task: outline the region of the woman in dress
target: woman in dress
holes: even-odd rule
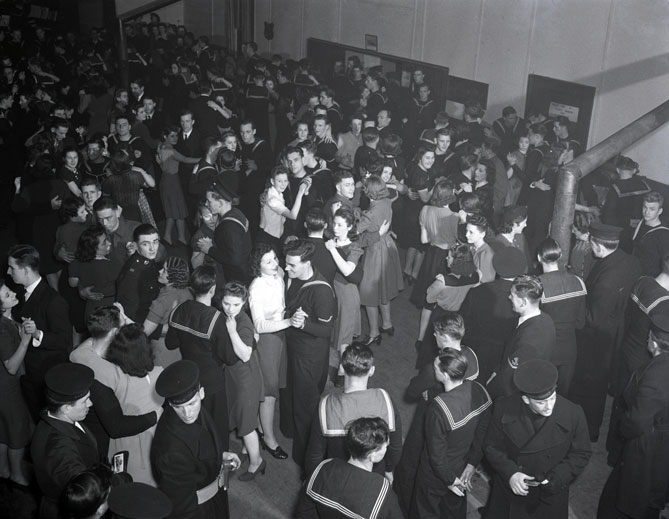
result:
[[[180,163],[195,164],[199,162],[198,158],[185,157],[174,148],[178,142],[179,130],[176,126],[169,126],[164,130],[162,141],[158,147],[157,154],[157,160],[163,172],[159,188],[160,195],[166,218],[165,230],[163,238],[167,243],[171,244],[173,229],[176,223],[178,241],[186,245],[185,220],[188,216],[188,211],[178,174]]]
[[[155,392],[155,383],[163,368],[155,365],[149,341],[139,325],[131,324],[121,327],[106,351],[106,360],[120,368],[123,373],[119,378],[117,384],[113,389],[125,415],[138,415],[154,411],[160,417],[164,400]],[[111,439],[109,447],[110,458],[117,452],[127,450],[129,453],[127,471],[132,477],[134,481],[156,486],[151,470],[150,451],[156,425],[136,435]]]
[[[58,175],[66,184],[73,197],[81,198],[82,194],[81,188],[82,174],[80,170],[81,158],[78,150],[74,147],[68,147],[63,152],[63,164],[60,169]]]
[[[92,311],[99,307],[112,305],[116,295],[116,283],[122,264],[113,262],[108,257],[111,251],[111,243],[104,228],[98,224],[87,229],[82,233],[77,246],[74,260],[69,266],[69,275],[68,282],[70,287],[77,288],[80,297],[86,301],[84,313],[84,322],[86,322]]]
[[[421,243],[428,245],[424,259],[410,298],[411,302],[421,308],[425,301],[425,295],[427,288],[432,282],[436,274],[442,270],[449,250],[457,244],[457,226],[459,218],[448,206],[456,200],[454,193],[454,187],[451,181],[443,180],[436,184],[431,196],[429,204],[424,206],[421,210],[419,218]]]
[[[474,263],[479,273],[481,283],[489,282],[494,280],[496,273],[492,264],[494,252],[488,243],[484,241],[489,228],[488,222],[486,218],[478,214],[474,214],[467,217],[466,232],[466,238],[473,250],[474,258]]]
[[[56,235],[56,242],[54,248],[54,255],[65,263],[64,268],[65,277],[59,278],[59,290],[68,303],[70,320],[75,330],[74,344],[81,342],[78,334],[85,332],[85,303],[80,297],[77,290],[70,286],[68,282],[69,276],[69,268],[74,258],[80,236],[88,226],[89,215],[84,201],[78,198],[67,198],[63,202],[59,211],[59,216],[64,223],[57,228]]]
[[[309,139],[310,129],[308,122],[304,121],[300,121],[296,124],[295,133],[296,137],[288,143],[288,147],[299,147],[301,143]]]
[[[181,358],[179,350],[168,350],[165,345],[164,338],[167,332],[169,316],[174,309],[185,301],[193,299],[193,295],[189,287],[189,267],[185,260],[176,256],[170,256],[165,261],[159,273],[158,281],[162,286],[156,299],[152,302],[147,316],[143,324],[144,333],[151,339],[155,364],[164,368]]]
[[[239,188],[241,179],[241,175],[240,171],[242,165],[241,150],[238,142],[236,133],[233,131],[224,131],[221,136],[223,147],[219,152],[216,162],[219,169],[219,177],[226,186],[234,192],[239,192]]]
[[[254,278],[249,287],[249,306],[256,332],[259,336],[257,346],[264,385],[264,401],[260,403],[260,410],[259,414],[262,431],[260,438],[260,445],[277,459],[286,459],[287,455],[277,442],[274,431],[274,409],[281,388],[286,388],[287,364],[284,330],[290,326],[290,320],[284,318],[285,304],[285,291],[284,276],[274,249],[269,244],[259,243],[253,251],[250,260],[252,274]]]
[[[155,180],[151,175],[141,168],[133,166],[133,161],[126,151],[122,150],[113,154],[110,164],[111,175],[103,183],[103,192],[111,196],[117,204],[123,208],[123,216],[127,219],[148,223],[156,227],[150,209],[142,211],[140,207],[140,196],[144,187],[155,187]]]
[[[159,143],[156,139],[152,138],[149,129],[145,123],[147,119],[147,115],[143,105],[139,104],[132,108],[135,119],[131,127],[131,132],[134,137],[139,137],[151,150],[155,151],[158,147]]]
[[[20,302],[15,294],[0,278],[0,358],[2,365],[0,369],[0,445],[0,479],[8,479],[19,485],[29,485],[29,478],[23,468],[23,458],[26,445],[31,441],[32,422],[21,392],[19,379],[23,369],[23,361],[32,339],[31,335],[24,333],[21,325],[13,320],[11,310]]]
[[[389,234],[385,234],[379,241],[367,247],[365,251],[363,266],[364,274],[359,286],[360,300],[366,311],[369,324],[369,330],[368,335],[360,340],[361,343],[368,345],[381,343],[381,332],[391,335],[395,332],[391,318],[390,303],[403,287],[402,274],[398,251],[394,241]],[[388,197],[388,190],[384,182],[378,176],[373,175],[365,180],[364,187],[365,192],[370,201],[370,207],[362,214],[357,226],[358,232],[377,232],[384,221],[392,223],[392,203]],[[382,327],[379,322],[379,309],[381,314]]]
[[[270,181],[270,185],[265,192],[264,200],[261,208],[260,229],[257,238],[257,242],[270,244],[275,250],[280,250],[281,244],[280,239],[283,234],[286,219],[296,220],[301,208],[303,197],[311,185],[311,179],[307,178],[300,184],[291,210],[286,207],[283,193],[289,185],[289,169],[279,164],[272,169]]]
[[[508,166],[506,173],[509,180],[509,189],[505,203],[505,207],[516,204],[521,191],[525,176],[525,168],[528,150],[530,145],[529,136],[526,134],[519,136],[518,143],[518,148],[508,153],[506,159]]]
[[[434,323],[449,312],[455,312],[459,310],[469,290],[479,284],[479,276],[473,258],[473,253],[469,245],[456,245],[450,252],[446,261],[427,290],[425,301],[421,314],[421,321],[419,330],[420,334],[415,346],[417,351],[416,369],[432,361],[437,351],[434,333],[433,334]]]
[[[335,275],[334,282],[334,290],[337,297],[338,317],[335,333],[335,346],[337,347],[340,360],[344,351],[353,341],[353,337],[359,336],[361,332],[360,297],[357,284],[361,281],[363,272],[358,267],[363,251],[358,244],[351,240],[351,236],[355,236],[355,215],[347,209],[338,209],[334,214],[332,230],[335,238],[327,241],[325,245],[330,252],[338,270]],[[343,385],[343,369],[340,364],[336,385]]]
[[[474,193],[479,197],[481,214],[489,221],[492,221],[493,210],[494,182],[495,167],[493,163],[486,159],[480,159],[474,172]]]
[[[227,368],[226,383],[230,430],[236,429],[243,442],[249,457],[247,472],[238,476],[239,481],[252,481],[259,473],[264,474],[266,470],[266,463],[261,456],[260,451],[259,436],[257,431],[259,404],[263,399],[263,380],[257,352],[253,322],[243,310],[248,300],[248,289],[241,283],[233,281],[226,284],[223,291],[222,310],[226,317],[226,327],[235,353],[240,360]]]
[[[415,161],[407,167],[407,184],[409,191],[404,201],[401,221],[398,227],[398,235],[400,246],[407,249],[404,270],[404,279],[409,284],[414,284],[419,274],[423,259],[425,246],[420,239],[419,215],[424,205],[429,201],[431,196],[430,175],[430,170],[435,161],[434,146],[428,145],[421,145],[418,150]]]

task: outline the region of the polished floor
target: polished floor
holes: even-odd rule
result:
[[[406,386],[414,373],[415,352],[414,345],[418,328],[419,312],[408,300],[410,290],[405,290],[392,302],[392,313],[395,335],[390,338],[384,336],[381,345],[373,347],[377,366],[375,375],[370,381],[370,386],[382,387],[388,391],[399,407],[405,433],[412,420],[415,406],[402,398]],[[241,482],[232,477],[230,487],[231,517],[235,519],[244,518],[290,519],[300,489],[299,470],[290,459],[279,461],[266,454],[268,466],[267,473],[251,482]],[[577,481],[572,485],[570,499],[570,519],[591,519],[595,517],[600,494],[610,469],[606,464],[606,454],[604,443],[606,430],[604,425],[598,444],[593,444],[593,454],[589,465]],[[489,487],[484,477],[479,479],[468,500],[468,519],[479,518],[478,508],[486,501]],[[291,441],[280,437],[279,441],[286,451],[290,452]],[[238,440],[231,438],[234,449],[241,450],[241,444]],[[329,381],[325,391],[332,391],[333,387]],[[604,424],[608,423],[609,403]]]

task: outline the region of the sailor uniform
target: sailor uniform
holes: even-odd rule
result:
[[[564,396],[568,394],[568,390],[572,379],[577,356],[576,334],[575,329],[584,327],[585,321],[585,309],[587,290],[583,281],[579,276],[559,270],[542,274],[539,277],[543,286],[543,295],[541,301],[541,309],[552,318],[556,333],[556,346],[550,359],[559,371],[558,392]]]
[[[281,427],[284,434],[294,439],[292,454],[294,460],[298,465],[303,466],[314,417],[317,413],[319,401],[327,380],[329,361],[329,348],[330,340],[337,315],[337,300],[333,289],[320,273],[314,271],[314,276],[307,280],[291,279],[287,285],[286,306],[286,316],[292,316],[299,307],[307,314],[303,329],[291,327],[286,330],[286,337],[288,364],[288,385],[285,397],[281,398]]]
[[[389,438],[390,443],[383,462],[376,464],[374,471],[383,475],[384,472],[393,472],[399,458],[402,448],[402,430],[396,408],[390,396],[385,390],[378,388],[373,388],[349,393],[331,393],[323,397],[320,402],[317,415],[311,428],[311,435],[306,456],[305,467],[307,474],[311,474],[316,467],[323,459],[336,457],[344,460],[348,459],[348,454],[344,445],[344,440],[346,436],[346,425],[356,419],[364,417],[381,417],[388,425],[390,433]]]
[[[308,482],[302,495],[296,511],[296,519],[401,519],[403,516],[397,503],[397,499],[387,479],[373,472],[369,472],[337,458],[324,460],[316,469]]]
[[[464,519],[466,515],[467,501],[465,497],[458,496],[448,488],[462,473],[467,464],[477,466],[483,457],[482,445],[488,423],[492,401],[484,388],[476,382],[465,380],[462,384],[447,392],[442,392],[430,403],[425,416],[425,444],[421,456],[415,483],[415,491],[410,516],[422,519],[433,518]]]

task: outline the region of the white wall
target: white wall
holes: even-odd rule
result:
[[[524,110],[528,74],[536,74],[593,86],[597,89],[588,146],[594,145],[667,99],[669,94],[669,4],[666,0],[256,0],[256,40],[261,52],[281,53],[299,58],[306,54],[306,38],[313,37],[364,48],[364,33],[377,34],[380,52],[447,66],[453,75],[490,83],[487,120],[499,118],[502,107],[510,104]],[[669,127],[664,126],[625,152],[640,163],[643,174],[669,184]],[[263,35],[263,21],[275,22],[274,39],[269,43]]]

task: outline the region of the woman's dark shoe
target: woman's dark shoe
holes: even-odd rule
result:
[[[280,445],[279,445],[274,449],[272,449],[265,445],[264,450],[265,450],[276,459],[283,460],[288,458],[288,454],[284,451]]]
[[[367,335],[363,337],[363,338],[355,343],[359,345],[370,346],[375,344],[380,346],[381,342],[381,338],[382,340],[381,334],[378,335],[374,337],[371,337]]]
[[[281,459],[279,460],[287,459],[288,456],[286,452],[282,449],[280,445],[273,449],[271,448],[265,443],[263,434],[258,431],[260,445],[261,445],[262,449],[268,452],[276,459]]]
[[[391,337],[394,336],[394,332],[395,332],[394,326],[392,326],[388,328],[380,328],[380,333],[382,334],[386,334]]]
[[[258,473],[265,475],[266,470],[267,466],[266,464],[266,460],[263,460],[259,467],[253,472],[247,470],[245,473],[241,474],[238,478],[239,481],[246,482],[254,480]]]

